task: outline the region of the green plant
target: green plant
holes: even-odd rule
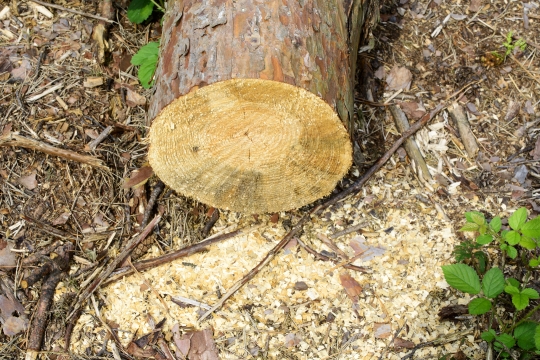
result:
[[[519,39],[514,42],[513,41],[513,32],[509,31],[506,37],[506,39],[503,45],[506,49],[505,57],[509,55],[513,52],[516,47],[522,50],[523,52],[527,46],[526,42],[522,39]]]
[[[540,355],[540,324],[531,320],[532,315],[540,309],[540,304],[533,306],[526,314],[522,313],[530,304],[531,300],[540,299],[538,292],[527,285],[534,272],[539,270],[540,259],[534,256],[531,251],[538,250],[540,235],[540,216],[527,222],[527,209],[519,208],[508,219],[509,228],[503,229],[502,220],[499,216],[487,221],[482,213],[475,211],[465,213],[466,223],[459,231],[476,233],[475,243],[465,242],[454,250],[457,264],[442,266],[445,279],[451,287],[471,295],[479,295],[468,304],[469,314],[480,315],[488,314],[488,329],[481,334],[482,339],[492,344],[502,358],[509,358],[512,351],[519,351],[524,359],[533,354]],[[520,255],[526,269],[522,284],[512,277],[505,277],[503,270],[507,270],[504,265],[505,255],[514,260]],[[487,256],[479,247],[491,246],[502,250],[502,270],[495,265],[484,273]],[[514,310],[510,320],[502,318],[496,309],[510,296]],[[476,259],[475,268],[461,262],[467,261],[473,263]]]
[[[159,55],[159,42],[149,42],[149,43],[140,48],[138,52],[131,58],[131,65],[139,65],[138,77],[143,87],[148,88],[152,87],[153,83],[152,78],[157,67],[157,63]],[[159,3],[154,0],[132,0],[127,11],[128,19],[135,24],[139,24],[150,18],[155,6],[160,12],[164,13],[163,0]]]

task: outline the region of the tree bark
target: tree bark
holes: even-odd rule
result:
[[[352,151],[349,134],[353,130],[354,98],[354,78],[358,43],[370,0],[203,0],[172,0],[166,12],[155,89],[148,115],[153,121],[150,133],[149,160],[157,175],[168,185],[179,192],[215,207],[250,213],[275,212],[297,208],[329,194],[351,165]]]

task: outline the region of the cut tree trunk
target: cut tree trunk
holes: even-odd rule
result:
[[[149,160],[156,174],[173,189],[214,207],[249,213],[277,212],[300,207],[329,194],[351,166],[352,150],[349,134],[352,130],[355,64],[359,39],[365,23],[369,0],[203,0],[174,0],[169,2],[164,21],[159,64],[156,72],[155,91],[149,110],[149,119],[153,119],[150,132]]]

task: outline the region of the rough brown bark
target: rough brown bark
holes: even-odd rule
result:
[[[248,212],[275,212],[301,206],[328,194],[347,171],[351,161],[351,148],[347,133],[352,131],[354,79],[358,43],[370,0],[272,0],[262,1],[240,0],[175,0],[170,2],[164,19],[160,58],[155,85],[156,90],[149,109],[149,119],[155,119],[151,130],[149,159],[157,175],[168,185],[183,193],[215,207]],[[289,172],[282,171],[288,163],[293,163]],[[289,190],[266,190],[267,186]],[[299,184],[303,181],[312,185]]]

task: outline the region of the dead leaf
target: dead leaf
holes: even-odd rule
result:
[[[177,358],[184,359],[186,358],[189,352],[190,346],[190,339],[188,338],[184,339],[180,333],[179,323],[177,323],[173,326],[172,331],[173,335],[173,339],[177,349],[176,354]]]
[[[475,12],[479,11],[482,5],[482,0],[471,0],[471,2],[468,9],[471,12]]]
[[[212,330],[209,328],[204,330],[200,331],[186,333],[181,340],[186,340],[186,339],[190,341],[188,355],[189,360],[218,360],[219,358],[218,351],[213,338]],[[185,344],[182,344],[183,348],[186,349]]]
[[[413,102],[409,101],[405,102],[397,101],[399,102],[396,102],[403,111],[406,114],[409,119],[415,119],[417,120],[421,118],[426,112],[425,108],[417,102]]]
[[[140,95],[136,92],[131,90],[132,89],[127,88],[126,101],[127,105],[131,107],[142,106],[146,105],[146,99],[144,96]]]
[[[403,348],[410,349],[414,348],[415,345],[416,344],[411,341],[405,340],[401,338],[397,337],[394,340],[394,347],[397,348]]]
[[[54,225],[61,225],[65,224],[71,215],[71,212],[65,212],[62,214],[51,223]]]
[[[412,82],[412,74],[407,68],[403,67],[398,67],[396,64],[392,69],[388,75],[386,79],[386,90],[394,91],[403,89],[404,90],[409,90]]]
[[[506,122],[510,121],[516,117],[519,113],[521,106],[519,102],[511,100],[508,106],[507,112],[505,116],[505,120]]]
[[[26,330],[28,326],[28,320],[22,319],[24,318],[13,316],[9,316],[6,320],[3,326],[3,331],[5,335],[10,336],[14,336]]]
[[[7,240],[0,239],[0,268],[5,267],[15,267],[17,262],[16,256],[16,252],[14,252],[10,250],[14,248],[14,244],[11,242],[5,241]]]
[[[540,160],[540,136],[536,139],[535,147],[530,153],[530,154],[533,158],[533,160]]]
[[[376,257],[381,256],[385,253],[386,249],[379,247],[375,247],[364,244],[366,240],[364,236],[360,235],[355,237],[349,242],[349,246],[353,249],[356,255],[363,253],[359,260],[364,261],[369,261]]]
[[[299,345],[302,339],[297,335],[294,333],[290,333],[285,336],[285,338],[284,343],[286,347],[291,348],[296,346]]]
[[[124,185],[121,187],[124,189],[137,186],[142,184],[148,180],[153,174],[153,169],[149,166],[144,166],[139,169],[134,170],[131,175],[129,179],[125,180]]]
[[[18,181],[19,183],[29,190],[33,190],[37,187],[38,183],[36,179],[36,171],[34,171],[28,175],[19,178]]]
[[[375,338],[383,339],[388,338],[391,336],[391,325],[388,323],[375,323],[374,326],[374,332]]]
[[[352,301],[355,302],[357,301],[357,296],[361,294],[362,292],[362,288],[360,284],[349,274],[346,272],[342,272],[339,276],[341,285],[343,286],[347,294]]]
[[[384,66],[381,66],[375,71],[374,75],[377,79],[382,80],[385,78],[386,74]]]

